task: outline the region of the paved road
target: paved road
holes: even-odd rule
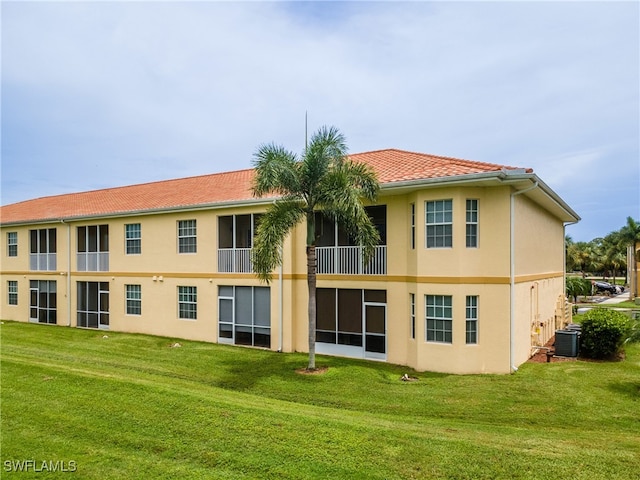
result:
[[[628,291],[626,292],[621,294],[607,299],[601,302],[598,303],[600,304],[614,304],[619,303],[630,300],[630,292]]]

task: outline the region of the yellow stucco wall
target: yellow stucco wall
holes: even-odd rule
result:
[[[318,275],[318,288],[382,289],[387,291],[387,361],[424,370],[458,373],[506,373],[510,371],[510,214],[511,190],[507,187],[480,187],[459,186],[431,188],[396,195],[384,194],[377,203],[387,205],[387,274],[380,276],[354,275]],[[110,330],[143,333],[214,342],[218,341],[218,286],[264,286],[252,274],[218,273],[217,258],[218,236],[218,215],[258,213],[266,207],[252,206],[109,218],[97,220],[2,228],[1,318],[9,320],[29,321],[29,280],[56,279],[58,290],[57,312],[59,325],[76,325],[76,281],[109,282]],[[543,342],[553,333],[552,320],[557,299],[563,292],[563,255],[564,235],[562,223],[524,196],[516,196],[515,253],[514,364],[519,365],[529,357],[532,344]],[[306,352],[308,344],[305,230],[301,226],[286,240],[282,280],[277,269],[271,283],[271,349]],[[78,272],[76,268],[76,226],[109,224],[109,272]],[[453,200],[453,248],[425,248],[425,202],[444,199]],[[450,345],[425,341],[425,295],[451,295],[453,300],[453,341]],[[57,268],[55,272],[29,271],[29,232],[31,228],[57,228]],[[179,320],[177,310],[177,286],[196,286],[198,295],[198,320]],[[479,295],[479,342],[473,345],[465,344],[465,300],[467,295]],[[465,207],[466,199],[477,199],[479,203],[479,248],[465,248]],[[177,220],[197,220],[197,254],[179,254],[177,250]],[[125,255],[124,224],[140,223],[142,227],[142,255]],[[126,284],[140,284],[142,289],[142,315],[126,315],[125,288]],[[10,230],[18,233],[19,256],[7,257],[6,234]],[[410,338],[409,293],[416,294],[416,339]],[[18,281],[18,306],[8,305],[6,289],[8,279]],[[411,204],[415,205],[415,249],[411,249]],[[282,321],[279,313],[282,297]]]

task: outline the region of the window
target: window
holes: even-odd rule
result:
[[[426,202],[426,248],[433,248],[452,247],[452,200],[439,200],[437,201],[430,201]]]
[[[269,287],[227,286],[220,286],[218,295],[219,309],[219,342],[270,348],[271,344],[270,317],[271,304]]]
[[[178,286],[178,317],[181,319],[189,319],[193,320],[197,319],[197,287],[189,286]]]
[[[416,233],[415,212],[415,205],[413,202],[410,206],[411,210],[411,249],[415,249],[416,239]]]
[[[478,296],[466,296],[466,344],[476,344],[478,339]]]
[[[7,253],[9,257],[16,257],[18,254],[18,243],[17,232],[7,232]]]
[[[178,253],[196,253],[197,249],[196,226],[196,220],[185,220],[181,221],[178,221]]]
[[[11,305],[18,305],[18,283],[19,282],[10,280],[7,282],[8,300],[8,304]]]
[[[415,339],[415,326],[416,328],[415,319],[415,295],[414,293],[410,293],[410,333],[411,339]]]
[[[466,247],[473,248],[478,246],[478,200],[474,199],[466,199]]]
[[[82,226],[77,228],[77,267],[78,271],[109,271],[109,225],[93,225],[91,226]]]
[[[30,283],[30,321],[39,323],[52,324],[57,324],[57,288],[56,281],[46,281],[32,280]]]
[[[56,228],[48,229],[30,230],[30,270],[42,270],[51,271],[56,270]]]
[[[141,285],[125,285],[126,303],[126,314],[131,315],[141,315]]]
[[[138,222],[134,224],[125,224],[125,250],[127,255],[141,254],[141,226]]]
[[[77,282],[77,327],[109,329],[109,282]]]
[[[443,295],[426,295],[425,299],[426,307],[426,341],[431,342],[452,343],[452,297]]]

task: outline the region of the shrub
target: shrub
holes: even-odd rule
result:
[[[577,297],[580,295],[589,295],[591,292],[591,285],[590,281],[580,277],[572,276],[568,276],[566,279],[566,292],[568,297],[573,297],[575,303],[577,303]]]
[[[630,323],[630,327],[628,333],[625,343],[640,343],[640,317],[632,316]]]
[[[614,310],[601,308],[595,308],[586,313],[582,322],[581,333],[581,354],[586,357],[597,359],[610,359],[615,357],[621,350],[622,346],[630,333],[630,322],[628,317],[622,313]]]

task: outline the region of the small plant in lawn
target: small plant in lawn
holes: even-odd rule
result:
[[[619,354],[626,339],[629,338],[630,328],[630,322],[628,317],[623,313],[613,310],[601,308],[596,308],[586,313],[582,322],[581,335],[581,351],[582,355],[588,358],[599,359],[610,359],[614,358]]]

